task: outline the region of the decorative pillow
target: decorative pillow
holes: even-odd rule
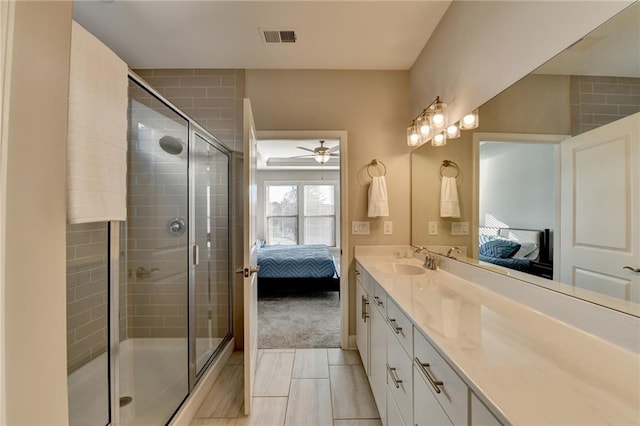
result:
[[[485,256],[497,258],[508,258],[512,256],[520,249],[521,245],[516,242],[510,240],[502,239],[496,239],[487,242],[481,245],[479,249],[480,254]]]
[[[521,246],[519,250],[511,257],[515,258],[519,258],[521,259],[526,258],[530,258],[529,255],[531,255],[538,248],[537,244],[536,244],[532,242],[519,242]],[[533,257],[537,257],[537,255]]]
[[[264,240],[258,239],[257,238],[256,243],[257,248],[261,248],[266,245],[266,242]]]

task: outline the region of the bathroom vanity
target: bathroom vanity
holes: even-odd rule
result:
[[[450,269],[427,270],[422,265],[424,254],[401,258],[397,255],[408,251],[395,248],[357,246],[355,250],[356,298],[357,315],[356,341],[383,425],[485,425],[516,424],[555,425],[604,424],[640,424],[640,357],[637,350],[630,350],[568,324],[462,277]],[[491,280],[508,282],[510,278],[477,268]],[[451,260],[438,256],[439,263],[447,264]],[[511,279],[513,286],[528,285]]]

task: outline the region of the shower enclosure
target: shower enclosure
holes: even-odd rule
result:
[[[68,368],[70,425],[160,425],[168,422],[232,335],[230,256],[230,152],[212,136],[171,105],[136,77],[132,75],[129,84],[127,191],[127,222],[68,225],[67,251],[68,255]]]

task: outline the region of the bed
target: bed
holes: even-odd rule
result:
[[[260,294],[279,292],[328,291],[339,291],[339,276],[334,257],[331,253],[328,246],[319,244],[311,245],[267,245],[259,242],[257,251],[259,271],[258,276],[258,290]]]
[[[553,279],[553,268],[549,229],[539,230],[508,228],[501,228],[479,227],[479,244],[478,259],[482,262],[486,262],[550,279]]]

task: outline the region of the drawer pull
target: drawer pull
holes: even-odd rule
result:
[[[441,393],[440,387],[444,387],[444,383],[435,379],[431,374],[428,369],[430,365],[429,363],[422,363],[418,357],[414,357],[416,362],[423,374],[427,379],[435,391],[437,393]]]
[[[396,334],[400,334],[401,330],[402,332],[402,327],[399,327],[396,323],[396,319],[387,318],[391,326],[394,330]]]
[[[374,298],[376,302],[377,306],[383,306],[383,303],[378,296],[374,296]]]
[[[362,306],[361,304],[362,310],[361,308],[362,313],[361,316],[363,321],[366,323],[366,320],[369,316],[367,312],[367,305],[369,305],[369,303],[367,299],[366,299],[364,295],[362,295],[362,302],[361,300]]]
[[[394,383],[396,388],[399,389],[402,382],[402,380],[398,378],[397,377],[395,373],[396,369],[397,368],[390,367],[388,363],[386,364],[387,372],[388,370],[390,376]]]

